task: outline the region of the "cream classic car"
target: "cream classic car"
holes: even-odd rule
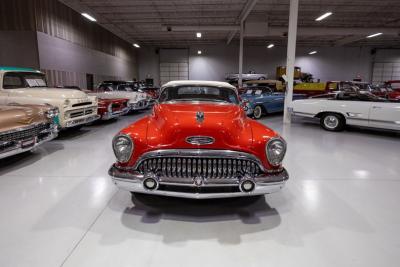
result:
[[[97,113],[98,104],[96,96],[90,96],[83,92],[78,90],[50,88],[47,85],[45,74],[37,70],[26,68],[22,68],[0,67],[0,104],[49,104],[59,109],[59,119],[58,123],[61,128],[67,128],[74,127],[86,124],[96,120],[100,117]]]
[[[21,153],[31,150],[45,142],[52,140],[58,135],[58,127],[55,122],[58,115],[58,109],[47,105],[0,105],[0,159]]]
[[[393,130],[400,130],[400,103],[391,102],[385,99],[376,96],[368,92],[362,91],[357,92],[337,92],[313,97],[308,99],[296,100],[290,105],[289,110],[293,115],[297,116],[315,118],[319,118],[321,127],[329,131],[338,131],[343,130],[346,125],[351,125],[365,127]]]

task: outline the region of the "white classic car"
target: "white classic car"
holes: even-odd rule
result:
[[[320,119],[320,124],[325,130],[332,131],[338,131],[343,130],[346,125],[350,125],[393,130],[400,130],[400,103],[390,102],[387,100],[376,96],[368,92],[362,91],[357,92],[340,92],[317,96],[307,99],[293,101],[289,109],[293,116],[298,116],[316,118]]]
[[[33,69],[26,68],[0,67],[0,104],[48,104],[59,109],[58,125],[62,128],[76,127],[96,120],[100,117],[97,113],[98,104],[96,96],[90,96],[83,92],[78,90],[51,88],[47,86],[45,75],[41,72]]]
[[[97,89],[92,93],[89,94],[92,95],[103,98],[124,98],[129,99],[128,106],[131,110],[142,110],[150,107],[150,105],[154,102],[151,98],[147,93],[141,92],[136,88],[134,88],[131,84],[118,81],[113,82],[104,82],[99,85]]]
[[[259,80],[263,80],[267,79],[267,74],[259,74],[253,71],[249,71],[248,73],[242,73],[242,81]],[[235,73],[230,73],[225,76],[225,80],[229,82],[237,82],[239,79],[239,74]]]

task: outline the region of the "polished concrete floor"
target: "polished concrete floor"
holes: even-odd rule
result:
[[[353,128],[339,133],[325,132],[317,124],[306,121],[298,121],[287,127],[282,126],[282,115],[275,115],[260,121],[282,133],[288,143],[288,152],[284,163],[291,176],[286,188],[280,192],[257,199],[243,200],[237,199],[198,201],[167,199],[161,204],[131,198],[130,193],[116,190],[106,173],[114,158],[111,147],[111,139],[118,130],[146,114],[136,114],[123,117],[118,121],[93,125],[76,132],[68,132],[34,152],[0,161],[0,267],[35,266],[91,266],[174,266],[319,266],[363,266],[400,267],[400,135]]]

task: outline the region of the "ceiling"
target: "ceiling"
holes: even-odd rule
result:
[[[286,44],[287,40],[285,33],[288,25],[289,11],[289,0],[175,0],[171,1],[165,0],[61,0],[66,4],[79,12],[86,12],[91,14],[97,19],[99,24],[126,40],[133,43],[138,43],[142,46],[148,45],[162,47],[189,46],[195,44],[204,44],[227,43],[230,35],[234,36],[232,42],[237,42],[239,37],[238,31],[223,29],[223,26],[238,26],[243,15],[250,2],[256,2],[247,17],[247,21],[259,21],[267,33],[256,36],[245,36],[246,44],[262,45],[271,42],[278,46]],[[400,47],[400,0],[300,0],[298,19],[298,33],[297,44],[301,46],[343,46]],[[167,31],[168,26],[187,26],[190,30],[180,31]],[[318,23],[315,18],[330,10],[334,14]],[[202,39],[195,38],[196,28],[202,26],[207,28],[202,31]],[[364,37],[375,32],[383,32],[383,35],[373,38]],[[281,29],[280,33],[270,33],[271,29]],[[301,33],[304,29],[308,33]]]

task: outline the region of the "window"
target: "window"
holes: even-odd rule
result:
[[[219,87],[205,86],[182,86],[180,87],[171,87],[164,89],[160,97],[160,102],[175,101],[203,101],[220,102],[224,102],[238,104],[239,102],[236,93],[233,89]]]
[[[31,72],[8,72],[4,74],[3,83],[3,89],[24,88],[43,87],[47,87],[47,83],[45,77],[45,75],[41,73]]]
[[[20,88],[24,87],[23,85],[23,81],[20,76],[16,73],[7,73],[4,75],[3,82],[3,88],[5,89]]]

